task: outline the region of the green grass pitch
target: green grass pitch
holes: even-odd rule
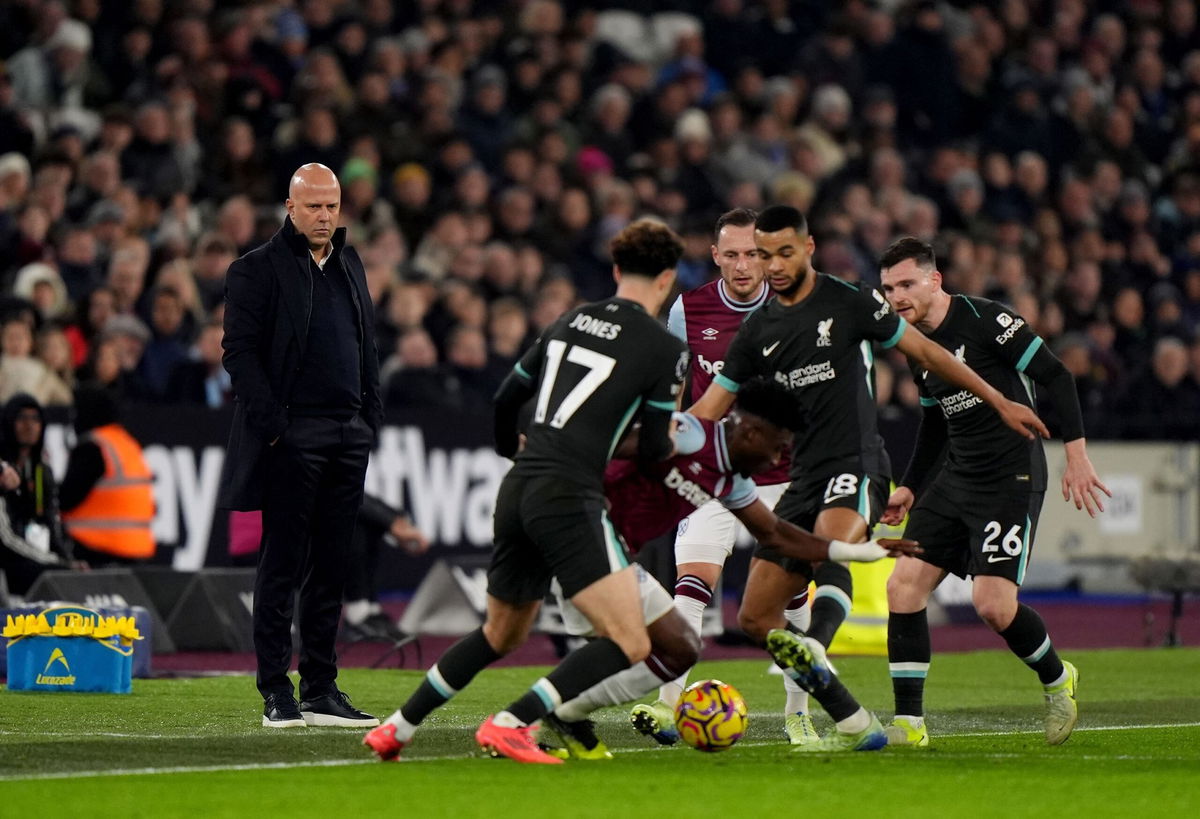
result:
[[[1005,652],[936,655],[926,696],[933,737],[930,749],[810,757],[794,754],[782,742],[782,686],[763,660],[703,663],[692,678],[719,677],[739,688],[752,709],[749,736],[728,752],[707,755],[682,747],[658,749],[628,729],[624,708],[599,713],[600,733],[618,757],[612,761],[542,767],[481,758],[474,753],[473,731],[484,716],[514,698],[543,671],[534,667],[485,671],[462,695],[427,721],[403,764],[378,764],[359,744],[362,731],[334,729],[275,731],[259,727],[259,703],[251,677],[135,681],[132,696],[0,693],[0,816],[7,817],[190,817],[489,817],[726,817],[757,816],[864,817],[1182,817],[1200,813],[1200,649],[1070,651],[1081,672],[1079,728],[1064,746],[1046,747],[1040,730],[1041,693],[1031,673]],[[346,670],[339,681],[361,707],[384,716],[418,683],[420,672]],[[883,658],[841,658],[836,663],[850,689],[885,720],[890,717],[890,686]]]

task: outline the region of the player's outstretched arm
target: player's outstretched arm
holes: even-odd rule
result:
[[[1032,439],[1039,435],[1044,438],[1049,438],[1049,431],[1033,410],[1026,406],[1007,399],[997,390],[986,382],[972,369],[909,325],[904,331],[896,347],[920,366],[951,383],[969,390],[996,410],[1005,424],[1027,438]]]
[[[1073,377],[1062,362],[1045,345],[1039,344],[1026,365],[1025,372],[1045,390],[1059,420],[1066,457],[1066,467],[1061,483],[1064,500],[1075,504],[1077,509],[1086,509],[1091,517],[1104,510],[1101,494],[1111,497],[1111,493],[1100,480],[1086,452],[1082,414]]]
[[[733,511],[754,538],[766,547],[777,550],[783,556],[808,561],[834,560],[839,561],[871,562],[887,556],[915,555],[921,552],[916,542],[899,539],[884,539],[853,543],[822,538],[779,518],[760,499],[747,506]]]
[[[688,412],[698,417],[709,420],[717,421],[724,417],[734,402],[736,394],[715,383],[711,383],[698,401],[689,408]]]
[[[1100,480],[1086,452],[1086,443],[1084,437],[1063,443],[1066,454],[1066,467],[1062,480],[1062,491],[1065,502],[1074,502],[1077,509],[1086,509],[1091,517],[1104,510],[1101,493],[1112,498],[1112,493]]]

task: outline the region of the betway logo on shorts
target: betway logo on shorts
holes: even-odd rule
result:
[[[796,389],[817,383],[832,380],[836,377],[836,373],[830,361],[826,361],[819,364],[814,364],[795,369],[787,373],[775,372],[775,381],[791,389]]]
[[[712,496],[701,487],[684,476],[677,467],[672,467],[671,471],[664,477],[664,484],[692,505],[698,508],[711,500]]]
[[[724,364],[723,360],[708,361],[701,353],[697,357],[697,365],[705,373],[712,375],[720,374],[723,369]]]
[[[984,402],[977,396],[967,390],[963,390],[945,398],[938,399],[945,418],[947,418],[976,406],[982,405]]]
[[[1025,324],[1024,320],[1020,318],[1014,319],[1006,314],[1002,313],[997,316],[997,322],[1006,327],[1003,332],[995,337],[996,343],[1003,345],[1013,337]]]

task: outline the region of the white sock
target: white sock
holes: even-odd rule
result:
[[[384,723],[396,726],[396,737],[399,741],[404,742],[410,741],[415,732],[416,727],[407,721],[400,710],[396,710],[393,714],[386,719]]]
[[[382,605],[377,601],[369,601],[369,615],[375,615],[383,613]]]
[[[849,717],[836,723],[837,730],[842,733],[849,734],[853,734],[858,733],[864,730],[870,725],[871,719],[871,714],[865,708],[861,708]]]
[[[1055,688],[1063,685],[1067,680],[1069,675],[1065,665],[1060,676],[1050,683],[1043,685],[1044,690],[1048,692],[1053,690]]]
[[[502,711],[493,717],[493,724],[503,728],[520,728],[525,727],[525,723],[520,720],[508,711]]]
[[[652,672],[645,662],[641,662],[605,679],[583,692],[579,696],[555,709],[555,714],[564,720],[572,722],[584,719],[593,711],[602,707],[622,704],[639,699],[651,692],[660,684],[661,678]]]
[[[361,600],[349,601],[343,604],[343,614],[346,621],[351,624],[356,625],[363,622],[369,616],[371,603],[369,600],[363,599]]]
[[[801,688],[795,680],[785,674],[783,678],[786,698],[784,714],[809,713],[809,694]],[[804,605],[785,609],[784,614],[788,623],[801,631],[806,632],[811,623],[811,610],[806,601]],[[807,592],[803,595],[807,598]]]
[[[707,604],[693,597],[676,594],[674,598],[674,606],[682,615],[695,634],[700,635],[702,629],[703,617]],[[671,682],[665,683],[660,687],[658,699],[674,707],[687,685],[690,669]]]

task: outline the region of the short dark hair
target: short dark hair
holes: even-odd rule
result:
[[[936,258],[932,245],[915,237],[907,236],[894,241],[884,252],[879,260],[879,266],[881,270],[890,268],[903,261],[910,259],[914,260],[918,268],[925,270],[936,270]]]
[[[611,240],[610,249],[614,263],[621,274],[654,277],[669,269],[675,269],[685,249],[682,240],[666,225],[650,219],[640,219],[627,226]]]
[[[727,226],[740,227],[754,226],[757,218],[757,213],[753,210],[749,208],[736,208],[722,214],[717,220],[714,235],[719,236],[721,230]]]
[[[808,231],[807,221],[803,213],[794,207],[783,205],[775,205],[767,208],[757,215],[755,222],[756,230],[770,233],[792,228],[799,236],[807,235]]]
[[[801,429],[804,420],[802,407],[795,395],[784,386],[768,378],[758,377],[748,381],[739,388],[737,395],[737,407],[746,414],[756,416],[779,428],[797,431]]]

